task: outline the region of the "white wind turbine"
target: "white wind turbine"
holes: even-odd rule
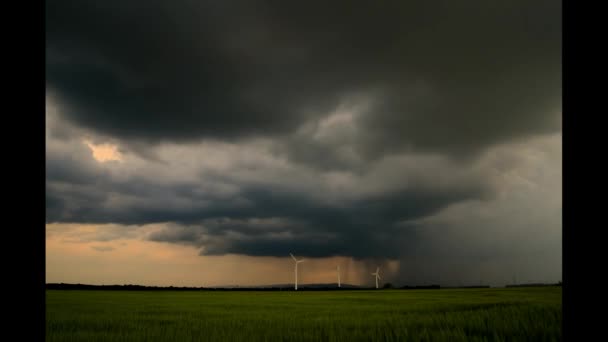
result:
[[[337,268],[338,278],[338,285],[339,289],[341,287],[340,278],[340,267],[338,264]]]
[[[298,264],[304,261],[304,259],[298,260],[294,257],[292,253],[290,253],[290,254],[293,259],[295,263],[295,290],[299,289],[298,288],[297,286],[298,284]]]
[[[370,274],[375,276],[376,285],[376,289],[378,289],[378,279],[382,279],[379,275],[379,267],[377,267],[377,269],[375,273],[372,273]]]

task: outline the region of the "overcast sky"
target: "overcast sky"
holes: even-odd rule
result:
[[[561,8],[560,1],[427,1],[349,2],[222,1],[46,1],[46,176],[47,282],[202,286],[228,284],[248,285],[293,282],[293,264],[288,253],[309,259],[301,268],[301,282],[336,282],[335,265],[342,264],[342,281],[364,285],[372,284],[375,267],[380,265],[384,280],[397,284],[500,285],[515,282],[557,282],[562,277]]]

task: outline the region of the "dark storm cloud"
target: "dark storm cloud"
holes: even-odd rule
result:
[[[463,200],[485,198],[492,195],[493,189],[477,177],[459,176],[454,172],[455,178],[450,181],[420,178],[415,171],[407,172],[411,184],[391,186],[389,190],[381,190],[392,177],[384,175],[355,183],[354,188],[364,185],[373,187],[361,193],[331,193],[328,183],[318,182],[319,176],[313,173],[313,180],[299,174],[300,169],[293,169],[291,173],[259,179],[242,177],[241,170],[243,163],[236,163],[235,168],[223,172],[190,170],[194,174],[201,175],[199,181],[166,178],[153,170],[131,164],[138,161],[129,159],[122,164],[102,164],[95,161],[87,147],[77,140],[55,141],[51,139],[47,143],[47,210],[46,217],[47,223],[72,223],[138,225],[169,222],[174,223],[165,230],[149,237],[153,240],[191,245],[202,248],[203,254],[283,255],[286,249],[301,250],[306,245],[312,246],[307,256],[350,255],[355,257],[378,256],[396,256],[399,248],[394,237],[402,235],[402,230],[396,223],[428,216],[449,205]],[[255,175],[263,175],[274,170],[253,161],[246,163]],[[142,165],[170,171],[173,166],[156,165],[148,161]],[[132,167],[135,173],[131,174],[120,167]],[[219,184],[228,185],[229,192]],[[435,186],[439,180],[446,184]],[[314,180],[317,185],[306,185]]]
[[[103,2],[50,0],[47,4],[47,86],[54,91],[68,119],[103,133],[131,141],[160,142],[209,138],[234,139],[249,136],[287,136],[307,121],[324,117],[353,93],[372,98],[373,105],[354,122],[360,129],[354,148],[365,159],[405,149],[463,154],[476,152],[494,143],[537,133],[559,131],[558,113],[561,91],[561,3],[557,1],[487,1],[361,2],[272,2],[230,1],[226,2],[158,1]],[[320,161],[309,156],[323,150],[331,161],[333,145],[320,145],[299,141],[296,149],[287,151],[290,157],[313,164]]]
[[[308,257],[343,255],[368,260],[371,269],[389,258],[416,265],[401,275],[425,277],[432,263],[449,270],[452,262],[464,265],[452,275],[456,280],[467,265],[523,251],[556,249],[542,247],[542,228],[555,238],[552,199],[559,198],[555,184],[512,190],[518,180],[532,184],[562,165],[546,163],[542,146],[534,154],[519,145],[501,152],[499,144],[561,131],[561,3],[557,1],[434,1],[348,2],[216,1],[48,1],[46,11],[48,100],[57,106],[56,114],[47,115],[47,223],[117,224],[111,237],[121,236],[123,228],[158,223],[166,226],[145,236],[149,240],[198,247],[203,255],[287,256],[289,252]],[[97,163],[81,140],[85,135],[91,142],[115,144],[124,156],[124,163]],[[425,221],[463,203],[475,203],[443,221]],[[529,222],[537,208],[548,216]],[[498,243],[496,238],[509,231],[517,232]],[[500,199],[508,191],[518,195],[506,201]],[[527,171],[520,174],[520,165],[529,165]],[[535,241],[526,248],[522,240]],[[525,235],[534,228],[537,235]]]
[[[309,246],[306,256],[350,255],[355,257],[376,256],[397,256],[399,248],[393,237],[402,233],[395,223],[425,217],[455,202],[487,196],[490,190],[477,183],[448,186],[438,189],[419,187],[360,198],[331,204],[321,203],[309,192],[296,192],[280,185],[254,185],[242,183],[237,195],[225,197],[202,191],[197,183],[166,184],[140,180],[117,181],[108,176],[80,175],[77,179],[90,179],[92,184],[66,183],[56,180],[65,178],[61,171],[80,168],[76,165],[54,169],[55,164],[51,163],[47,172],[55,177],[47,181],[47,223],[67,222],[76,223],[113,223],[138,225],[162,222],[173,222],[177,224],[151,236],[151,240],[185,244],[202,247],[204,254],[282,255],[289,249],[302,250]],[[217,180],[224,182],[231,181],[225,177]]]

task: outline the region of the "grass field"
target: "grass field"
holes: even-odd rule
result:
[[[46,290],[46,341],[557,341],[561,340],[562,304],[560,287],[536,287],[529,288],[448,289],[432,290],[333,291],[236,292],[69,291]]]

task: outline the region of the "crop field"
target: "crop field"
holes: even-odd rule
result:
[[[561,341],[562,287],[547,287],[420,290],[338,291],[255,291],[251,292],[211,291],[144,291],[46,290],[46,341]]]

